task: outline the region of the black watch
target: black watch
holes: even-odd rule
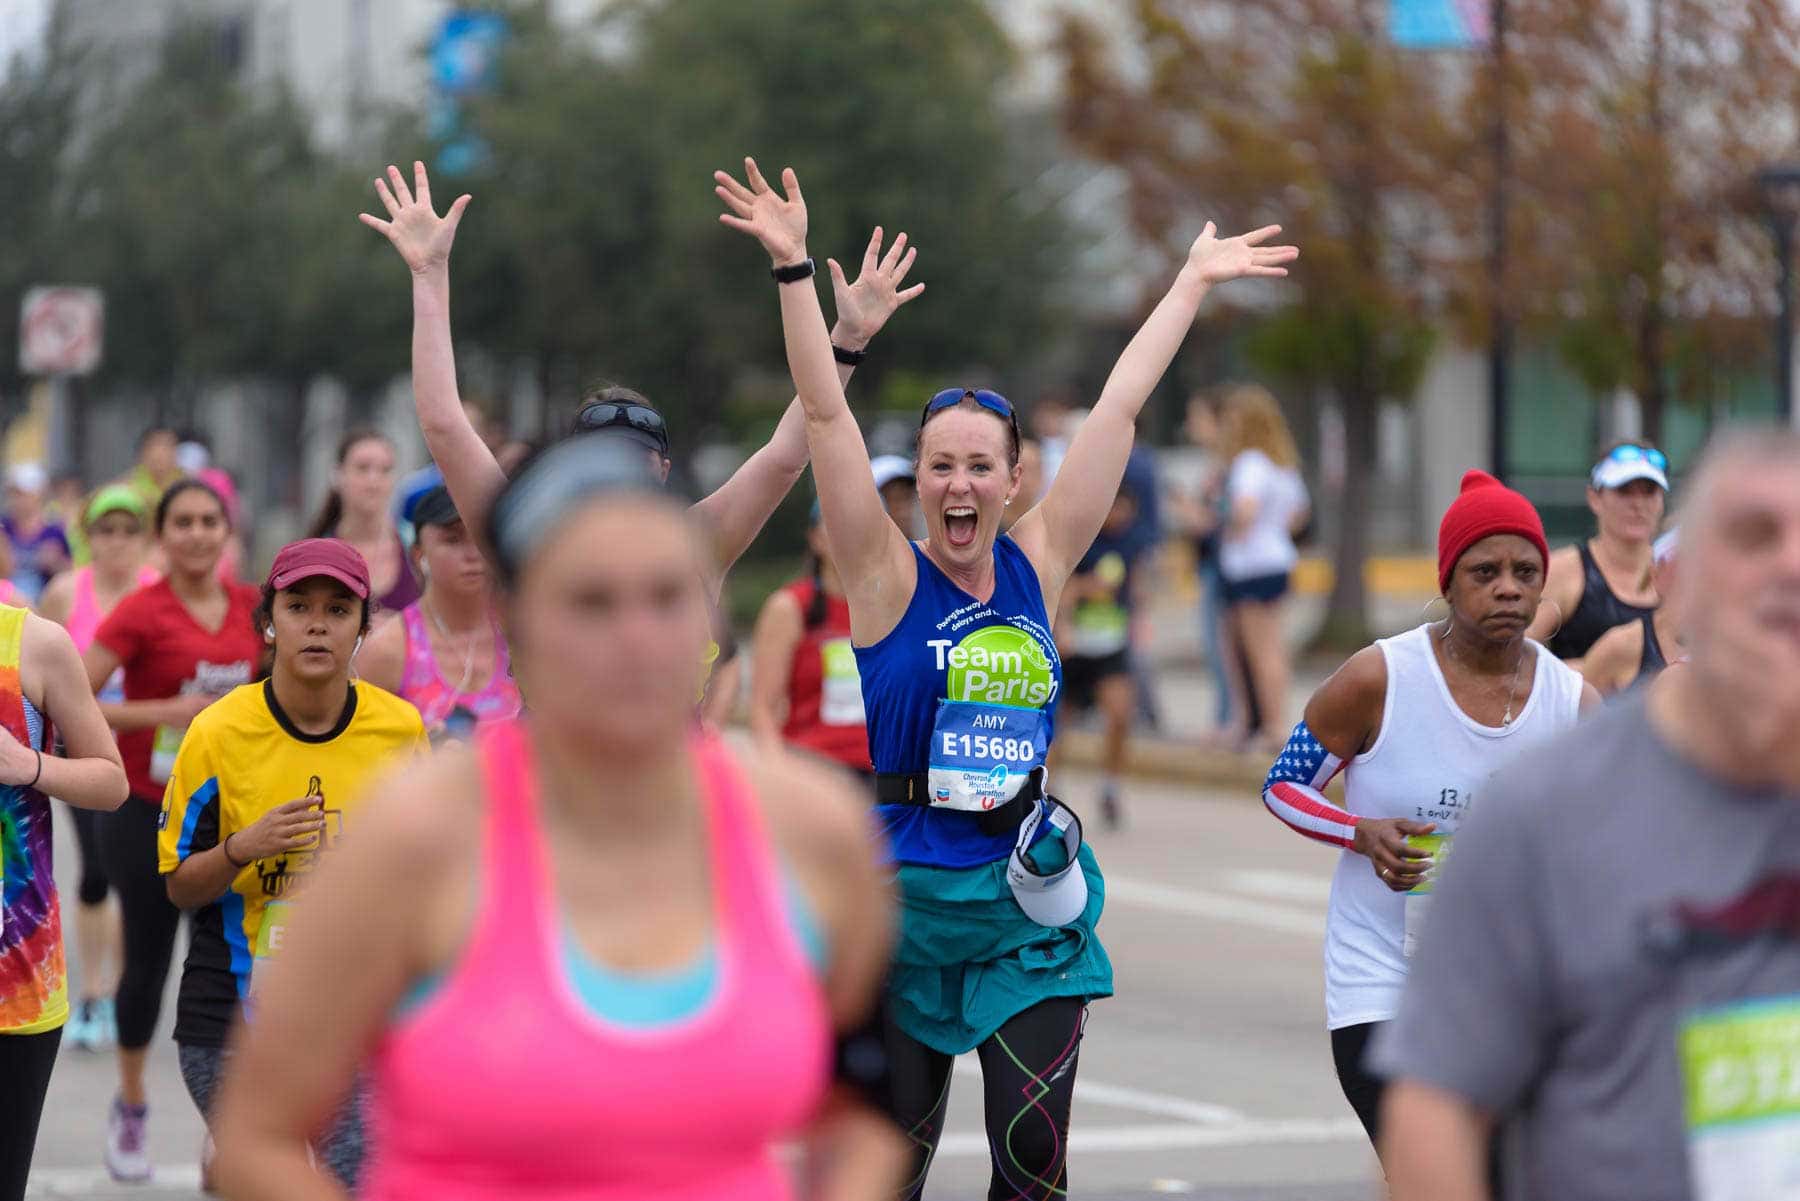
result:
[[[832,348],[834,357],[838,363],[853,367],[860,365],[866,357],[867,350],[853,350],[839,346],[834,341]]]
[[[809,257],[797,263],[771,268],[771,275],[779,284],[786,284],[801,281],[812,277],[816,270],[814,260]]]

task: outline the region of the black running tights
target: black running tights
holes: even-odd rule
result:
[[[161,805],[132,795],[116,812],[102,815],[99,826],[102,857],[107,877],[119,896],[123,934],[123,963],[116,1001],[119,1046],[130,1051],[148,1046],[155,1032],[182,913],[169,901],[157,859],[157,824]]]
[[[0,1201],[21,1201],[24,1195],[43,1106],[62,1034],[61,1028],[40,1034],[0,1034],[0,1112],[5,1115],[0,1121]]]
[[[1082,998],[1058,998],[1042,1002],[1013,1017],[977,1048],[982,1070],[986,1129],[992,1161],[989,1201],[1050,1201],[1067,1196],[1067,1141],[1079,1046],[1087,1008]],[[926,1046],[900,1031],[889,1018],[886,1027],[894,1115],[914,1146],[914,1162],[901,1196],[909,1201],[922,1197],[925,1180],[943,1130],[954,1057]]]

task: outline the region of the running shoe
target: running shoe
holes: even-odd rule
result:
[[[1118,830],[1122,824],[1122,809],[1116,792],[1108,788],[1102,795],[1101,802],[1102,816],[1105,827],[1109,830]]]
[[[115,1097],[109,1118],[105,1154],[105,1162],[108,1172],[115,1181],[125,1183],[148,1181],[152,1176],[152,1167],[146,1148],[147,1120],[147,1105],[128,1105],[120,1098]]]
[[[64,1027],[63,1039],[68,1045],[85,1050],[95,1050],[94,1039],[96,1028],[94,1019],[96,1002],[92,1000],[84,1000],[77,1003],[71,1010],[70,1015]]]
[[[110,1051],[117,1046],[117,1024],[114,998],[107,996],[94,1001],[91,1016],[90,1040],[89,1048],[96,1051]]]

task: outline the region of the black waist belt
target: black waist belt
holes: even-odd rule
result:
[[[1015,830],[1024,820],[1032,805],[1043,795],[1044,769],[1039,766],[1031,772],[1028,780],[1017,796],[993,809],[974,813],[979,827],[985,834],[1000,834]],[[877,803],[929,806],[932,802],[927,773],[877,773],[875,777]]]

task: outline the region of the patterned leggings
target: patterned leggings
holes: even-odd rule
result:
[[[1079,1045],[1086,1017],[1086,1002],[1079,997],[1046,1000],[1013,1017],[976,1049],[982,1066],[985,1120],[992,1161],[989,1201],[1046,1201],[1067,1196],[1067,1140]],[[954,1057],[921,1044],[888,1021],[886,1031],[894,1115],[915,1146],[914,1169],[900,1196],[907,1201],[920,1199],[944,1124]]]
[[[350,1096],[344,1101],[313,1146],[318,1164],[328,1168],[349,1193],[356,1193],[365,1156],[363,1121],[366,1097],[364,1082],[359,1077]],[[223,1048],[181,1042],[178,1046],[179,1068],[189,1096],[210,1126],[212,1107],[218,1087],[229,1065],[230,1053]]]

